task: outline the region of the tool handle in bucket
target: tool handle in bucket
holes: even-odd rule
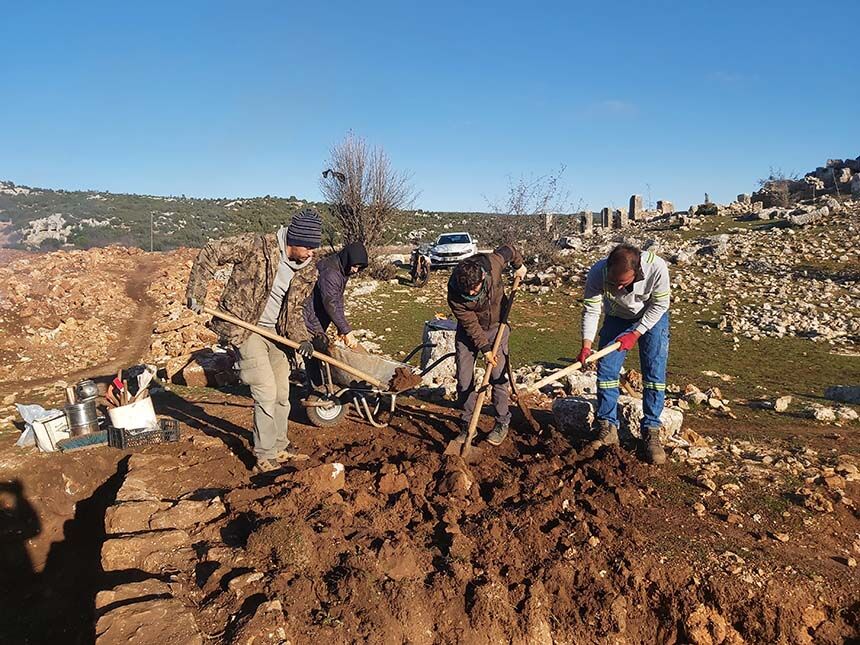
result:
[[[255,333],[268,339],[294,349],[299,349],[299,343],[261,327],[247,322],[220,310],[204,307],[203,312],[231,323]],[[342,370],[363,381],[383,390],[387,390],[388,386],[372,376],[328,355],[313,351],[311,357],[329,364]]]
[[[526,391],[533,392],[548,384],[556,381],[580,369],[584,365],[578,361],[570,365],[547,376],[528,387]],[[587,364],[595,361],[602,357],[615,351],[621,347],[620,342],[616,342],[592,354],[586,358],[585,363]]]

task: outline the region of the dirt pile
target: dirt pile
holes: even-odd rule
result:
[[[45,254],[19,255],[0,270],[0,381],[34,380],[72,372],[110,359],[130,340],[123,335],[128,321],[136,315],[138,306],[128,288],[129,277],[140,271],[143,254],[140,250],[121,247],[109,247],[80,251],[67,251]]]
[[[707,519],[691,523],[691,512],[678,504],[665,472],[649,468],[620,448],[592,456],[574,451],[570,439],[552,432],[545,441],[525,437],[471,466],[430,448],[437,440],[431,413],[398,420],[398,429],[375,443],[366,429],[322,437],[311,461],[247,481],[218,441],[194,435],[190,446],[171,455],[133,455],[115,505],[107,511],[102,563],[106,571],[131,568],[150,576],[147,585],[170,574],[170,588],[160,588],[153,608],[153,590],[141,588],[140,598],[99,616],[100,643],[111,643],[143,621],[141,612],[156,612],[193,642],[205,636],[211,642],[384,642],[535,643],[599,641],[721,643],[760,642],[836,642],[857,632],[858,608],[846,604],[845,588],[800,581],[783,569],[785,554],[773,547],[778,540],[752,541],[731,525],[720,522],[720,537],[713,537]],[[115,595],[135,592],[127,585],[112,590]]]
[[[422,383],[422,377],[411,368],[407,367],[400,367],[395,369],[395,372],[389,384],[389,389],[396,391],[403,391],[415,388]]]

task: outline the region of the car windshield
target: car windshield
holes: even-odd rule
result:
[[[441,245],[446,244],[467,244],[471,242],[469,236],[465,234],[453,234],[449,235],[443,235],[439,237],[437,244]]]

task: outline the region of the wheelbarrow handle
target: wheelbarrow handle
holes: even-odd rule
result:
[[[247,322],[220,310],[204,307],[203,312],[253,332],[277,343],[282,344],[293,349],[299,349],[299,343],[261,327]],[[374,377],[328,355],[314,351],[310,356],[335,367],[384,391],[388,390],[388,384],[383,383]]]

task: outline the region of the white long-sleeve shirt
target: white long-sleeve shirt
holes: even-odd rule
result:
[[[615,289],[607,282],[607,259],[601,259],[590,270],[587,277],[584,296],[584,309],[582,325],[582,339],[593,341],[596,335],[601,311],[605,305],[607,315],[633,320],[640,319],[639,323],[635,329],[643,334],[652,328],[669,308],[671,291],[668,267],[666,262],[651,251],[642,251],[640,262],[640,277],[629,287]]]

